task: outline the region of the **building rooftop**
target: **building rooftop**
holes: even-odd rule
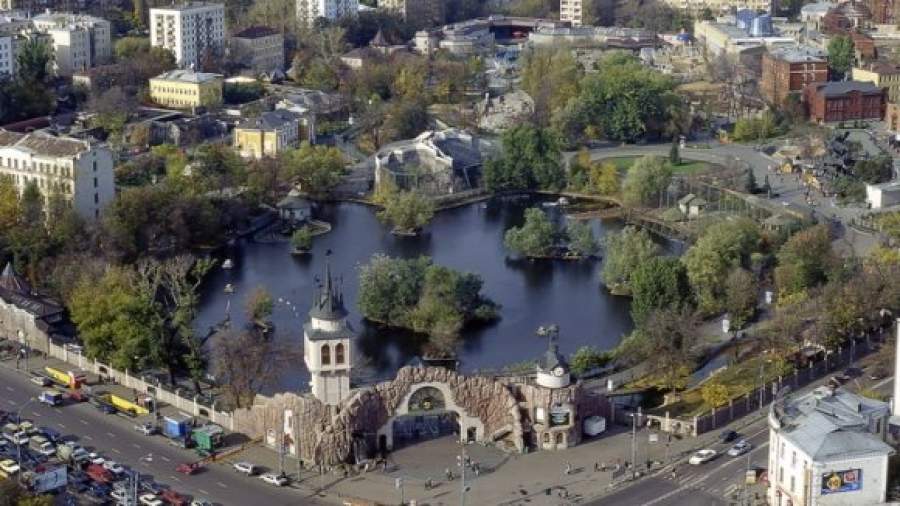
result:
[[[822,63],[827,62],[825,52],[816,48],[808,46],[796,46],[794,47],[784,47],[771,50],[769,53],[773,58],[786,61],[790,63],[817,62]]]
[[[47,12],[34,16],[31,20],[36,24],[52,24],[61,27],[69,25],[89,25],[97,23],[109,23],[105,19],[89,15],[81,14],[59,12]]]
[[[832,390],[826,387],[821,387],[812,392],[796,398],[785,398],[773,404],[770,409],[770,423],[787,439],[816,461],[826,461],[836,458],[846,459],[894,453],[892,447],[885,443],[876,432],[879,428],[878,421],[886,421],[889,413],[889,404],[863,397],[842,389]]]
[[[243,38],[254,39],[278,34],[281,33],[272,28],[265,26],[251,26],[240,31],[234,34],[233,37],[238,38]]]
[[[252,129],[265,130],[274,130],[282,127],[288,123],[297,121],[301,118],[298,114],[284,109],[277,109],[277,110],[265,112],[255,118],[251,118],[238,124],[236,128],[248,130]]]
[[[175,5],[154,7],[150,10],[173,11],[184,11],[214,7],[220,7],[224,9],[224,4],[217,3],[197,2],[187,2],[183,4]]]
[[[57,137],[41,132],[35,132],[27,134],[18,133],[0,129],[0,148],[12,148],[31,152],[35,154],[56,157],[72,157],[90,149],[88,142],[66,137]]]
[[[174,70],[170,70],[151,79],[158,80],[175,81],[189,83],[203,83],[224,78],[221,74],[199,72],[195,72],[190,70],[178,69]]]
[[[813,84],[816,88],[817,93],[820,93],[826,96],[840,96],[852,92],[857,92],[865,94],[879,94],[883,92],[881,88],[870,82],[856,81],[843,81],[839,82],[830,82]]]
[[[870,64],[858,68],[881,75],[895,75],[900,74],[900,65],[895,64],[882,61],[878,62],[874,62]]]
[[[836,4],[832,2],[817,2],[813,3],[807,4],[800,8],[801,17],[816,14],[821,14],[823,15],[833,8]]]

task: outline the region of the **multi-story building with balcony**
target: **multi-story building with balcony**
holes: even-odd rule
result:
[[[153,8],[150,9],[150,37],[152,46],[166,48],[173,52],[179,67],[200,70],[202,62],[208,55],[217,53],[223,49],[225,33],[225,12],[223,4],[191,2],[183,5]]]
[[[345,17],[352,16],[356,16],[359,8],[358,0],[296,0],[296,13],[298,22],[302,25],[307,26],[312,26],[318,18],[322,18],[332,21]]]
[[[10,177],[20,193],[29,183],[34,183],[45,198],[55,195],[62,196],[86,220],[96,220],[105,206],[112,202],[115,195],[112,153],[102,145],[68,137],[57,137],[41,132],[23,134],[0,129],[0,176]]]
[[[31,18],[34,33],[44,34],[54,53],[54,69],[57,75],[68,76],[95,66],[108,63],[112,58],[111,27],[110,22],[97,17],[79,14],[48,12]]]
[[[580,26],[584,24],[585,14],[583,0],[560,0],[560,20],[570,22],[574,26]]]

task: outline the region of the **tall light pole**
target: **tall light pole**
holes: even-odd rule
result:
[[[631,477],[633,481],[636,476],[636,438],[637,418],[639,415],[639,413],[632,413],[629,415],[632,419],[632,426],[631,449],[631,470],[632,468]]]
[[[17,482],[21,484],[22,471],[21,452],[21,444],[17,438],[16,442],[17,454],[17,465],[19,468],[17,475]],[[21,422],[21,414],[24,408],[36,400],[36,399],[32,397],[27,401],[21,405],[17,411],[16,422],[20,424]]]

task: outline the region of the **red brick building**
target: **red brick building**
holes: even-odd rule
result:
[[[786,97],[792,93],[801,93],[806,85],[817,82],[824,82],[828,80],[828,61],[822,53],[811,48],[782,48],[763,54],[760,87],[763,97],[769,102],[776,105],[782,105]]]
[[[861,120],[880,120],[884,117],[886,100],[886,91],[870,82],[848,81],[841,82],[827,82],[808,84],[804,90],[804,101],[806,105],[810,120],[820,123]]]

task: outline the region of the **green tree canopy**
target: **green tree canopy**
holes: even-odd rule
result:
[[[622,189],[624,202],[631,206],[646,206],[654,204],[658,199],[660,194],[666,190],[671,180],[672,168],[663,157],[647,155],[636,160],[626,175]]]
[[[515,253],[528,257],[544,257],[549,256],[556,239],[557,231],[555,226],[540,208],[528,208],[524,215],[525,221],[521,227],[512,227],[505,232],[504,243],[507,248]]]
[[[570,252],[582,257],[589,257],[595,255],[599,250],[599,244],[593,233],[590,224],[586,222],[577,220],[570,220],[566,227],[566,235],[568,238],[568,245]]]
[[[603,281],[608,288],[615,293],[622,294],[631,294],[631,274],[641,265],[661,254],[660,248],[652,239],[650,235],[646,230],[633,226],[626,226],[621,232],[608,234],[604,239],[605,261],[603,265],[602,276]]]
[[[501,157],[487,161],[484,166],[484,178],[487,189],[492,192],[513,190],[536,189],[557,190],[565,187],[565,175],[560,163],[560,148],[558,138],[552,131],[527,125],[519,125],[505,131],[502,136],[503,153]]]
[[[730,325],[732,329],[740,329],[755,315],[759,292],[759,287],[751,272],[739,267],[734,267],[726,279],[725,307],[730,319]]]
[[[390,198],[384,199],[384,208],[378,214],[379,219],[392,225],[396,231],[408,233],[417,231],[429,223],[434,215],[434,203],[427,197],[415,191],[398,191]]]
[[[852,68],[855,58],[855,51],[853,41],[848,35],[840,35],[829,41],[827,49],[829,66],[833,73],[839,76],[843,76]]]
[[[30,38],[21,43],[17,49],[17,70],[19,78],[28,83],[42,83],[48,76],[50,63],[53,59],[53,52],[49,45],[40,38]]]
[[[631,312],[634,322],[638,325],[642,325],[653,311],[666,308],[679,309],[690,305],[691,292],[685,267],[677,258],[657,256],[649,259],[641,263],[631,274],[630,281],[632,296]]]
[[[780,298],[799,293],[826,281],[828,272],[833,266],[836,260],[832,250],[828,227],[824,225],[818,225],[813,227],[797,232],[786,241],[777,254],[778,264],[775,271],[775,279]]]
[[[682,258],[687,270],[688,277],[697,300],[699,310],[706,314],[712,314],[724,309],[725,281],[732,268],[748,264],[750,254],[758,249],[761,237],[758,226],[751,220],[744,218],[716,223],[707,228],[697,241]]]
[[[302,190],[312,194],[321,194],[329,191],[339,184],[345,170],[345,162],[340,150],[334,147],[314,145],[304,142],[299,149],[291,149],[283,155],[281,162],[283,169],[289,178],[300,183]]]

